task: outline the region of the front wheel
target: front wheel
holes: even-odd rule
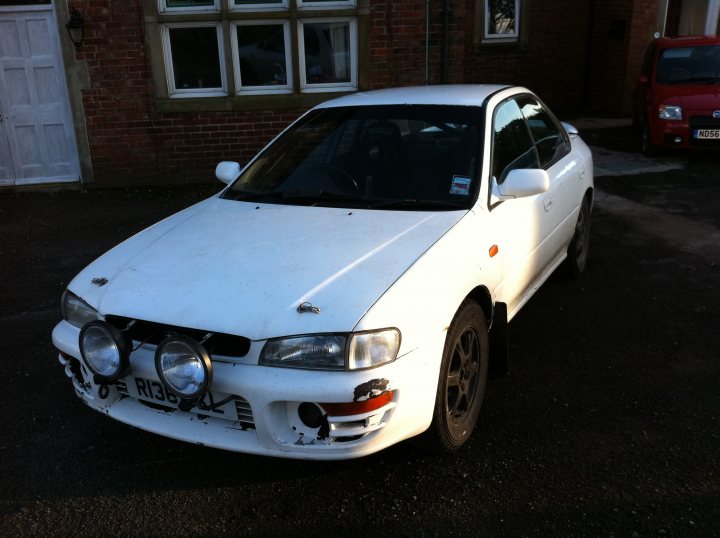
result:
[[[588,260],[590,243],[590,203],[586,197],[581,205],[573,237],[567,251],[566,268],[566,272],[571,278],[576,278],[584,272]]]
[[[478,418],[485,392],[489,359],[489,344],[487,324],[483,310],[476,302],[466,301],[459,310],[448,331],[443,353],[432,423],[424,438],[432,448],[447,452],[455,451],[465,444],[471,436]]]
[[[643,117],[640,121],[641,139],[641,153],[646,156],[655,156],[658,152],[658,148],[652,143],[652,139],[650,131],[650,127],[649,122],[647,118]]]

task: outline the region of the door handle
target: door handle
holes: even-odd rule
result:
[[[553,203],[553,199],[550,195],[544,199],[543,203],[545,211],[548,212],[552,209]]]

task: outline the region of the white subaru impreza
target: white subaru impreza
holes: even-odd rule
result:
[[[478,418],[489,370],[507,370],[507,324],[555,269],[562,265],[572,275],[581,274],[587,262],[593,189],[592,155],[573,128],[560,122],[534,94],[522,87],[479,85],[390,89],[344,96],[313,108],[277,137],[245,167],[231,161],[218,164],[216,176],[229,185],[216,196],[177,213],[122,243],[85,268],[69,285],[62,299],[63,319],[54,329],[53,341],[78,396],[90,407],[127,424],[184,441],[241,452],[303,459],[340,459],[364,456],[421,433],[434,447],[452,451],[467,442]]]

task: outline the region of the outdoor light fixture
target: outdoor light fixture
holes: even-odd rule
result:
[[[68,21],[65,26],[68,32],[70,38],[75,47],[80,48],[82,45],[84,38],[84,18],[81,12],[74,8],[72,8],[70,12],[70,16]]]

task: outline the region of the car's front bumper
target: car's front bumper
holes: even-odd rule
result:
[[[154,385],[159,379],[154,367],[153,350],[144,345],[131,354],[129,375],[106,389],[95,384],[79,357],[78,341],[79,329],[62,320],[53,330],[53,343],[61,352],[59,358],[79,397],[90,407],[122,422],[169,437],[207,446],[248,453],[302,459],[348,459],[370,454],[421,432],[429,425],[432,416],[445,333],[440,331],[424,345],[389,364],[369,370],[348,372],[334,372],[265,367],[253,363],[253,353],[258,353],[262,343],[254,344],[244,364],[213,360],[213,392],[232,400],[227,417],[221,412],[196,408],[189,412],[181,411],[170,405],[161,405],[156,401],[139,399],[133,385],[137,379],[147,380]],[[367,412],[344,416],[325,416],[323,425],[315,429],[307,427],[297,416],[300,403],[351,403],[382,395],[392,391],[392,399],[379,408]]]
[[[681,148],[711,148],[716,150],[720,145],[720,138],[698,138],[698,131],[711,131],[716,134],[720,131],[720,119],[714,119],[710,113],[695,113],[682,120],[670,120],[656,119],[652,129],[652,143],[659,146]]]

